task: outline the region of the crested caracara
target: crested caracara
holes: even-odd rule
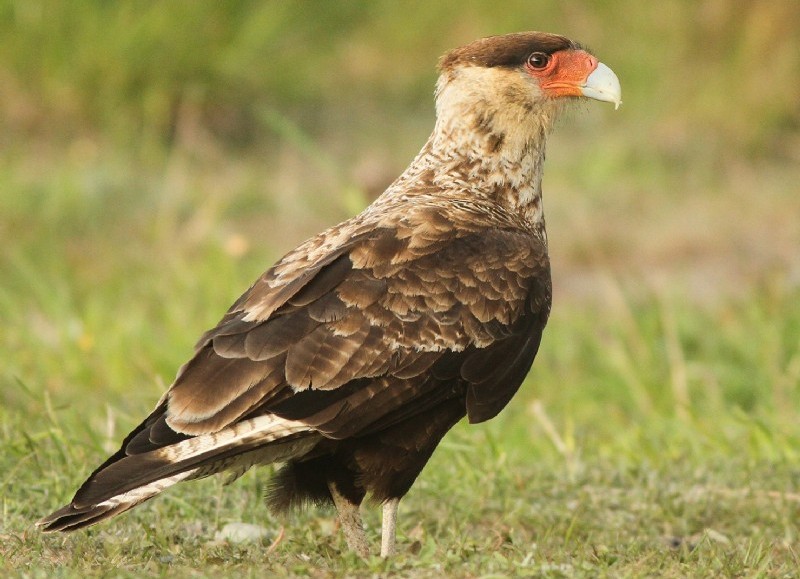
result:
[[[348,547],[365,557],[369,551],[358,510],[366,495],[383,504],[382,556],[394,553],[396,509],[443,437],[462,417],[475,424],[492,418],[511,400],[533,363],[550,310],[551,286],[541,187],[546,138],[564,104],[578,96],[620,104],[620,86],[613,72],[576,43],[562,36],[534,31],[480,39],[443,56],[436,91],[436,122],[432,134],[408,168],[362,213],[300,244],[262,275],[199,341],[195,351],[150,415],[125,438],[120,449],[89,476],[69,504],[37,522],[45,531],[72,531],[118,515],[179,482],[231,470],[235,476],[258,464],[282,463],[269,488],[268,503],[277,512],[309,502],[335,504]]]

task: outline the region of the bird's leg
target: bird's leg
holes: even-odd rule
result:
[[[381,549],[380,556],[385,558],[396,554],[396,528],[397,512],[400,498],[390,498],[383,504],[382,523],[382,528]]]
[[[337,487],[335,482],[329,481],[328,486],[336,508],[339,522],[349,548],[361,557],[366,559],[369,555],[369,547],[363,526],[359,508],[359,504],[354,503],[341,494]]]

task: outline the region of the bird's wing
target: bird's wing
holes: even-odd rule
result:
[[[355,422],[364,425],[426,393],[432,376],[462,379],[470,385],[466,402],[471,422],[489,419],[503,407],[524,378],[536,352],[551,303],[549,269],[544,244],[521,231],[483,228],[472,231],[457,229],[437,212],[424,217],[424,232],[411,219],[354,236],[309,264],[307,248],[282,260],[237,301],[218,326],[204,336],[194,357],[182,370],[165,399],[165,412],[156,424],[189,435],[212,433],[243,418],[268,411],[305,421],[327,436],[338,438],[357,433],[344,417],[362,413]]]
[[[487,420],[502,409],[523,381],[536,353],[550,306],[549,268],[544,244],[520,230],[482,227],[457,228],[438,210],[417,220],[405,215],[390,227],[372,227],[336,240],[336,232],[321,235],[290,254],[258,280],[200,342],[193,358],[185,365],[152,414],[126,437],[120,450],[95,471],[77,493],[73,505],[91,504],[191,469],[199,477],[230,467],[234,457],[270,446],[276,454],[257,455],[265,462],[284,459],[296,449],[308,449],[309,437],[345,438],[376,430],[425,411],[444,398],[466,396],[466,411],[472,423]]]

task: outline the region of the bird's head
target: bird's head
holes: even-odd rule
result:
[[[561,104],[576,97],[584,97],[614,103],[617,108],[621,102],[620,84],[612,70],[576,43],[562,36],[538,32],[524,32],[484,38],[449,52],[440,61],[441,76],[437,85],[437,115],[445,127],[471,129],[510,137],[516,134],[520,136],[549,129]]]

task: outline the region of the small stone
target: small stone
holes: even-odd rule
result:
[[[258,525],[239,522],[226,524],[222,529],[215,534],[215,541],[226,541],[230,543],[239,543],[262,540],[270,534],[267,529]]]
[[[705,536],[710,540],[717,543],[727,545],[731,544],[731,540],[725,535],[708,527],[705,531]]]

